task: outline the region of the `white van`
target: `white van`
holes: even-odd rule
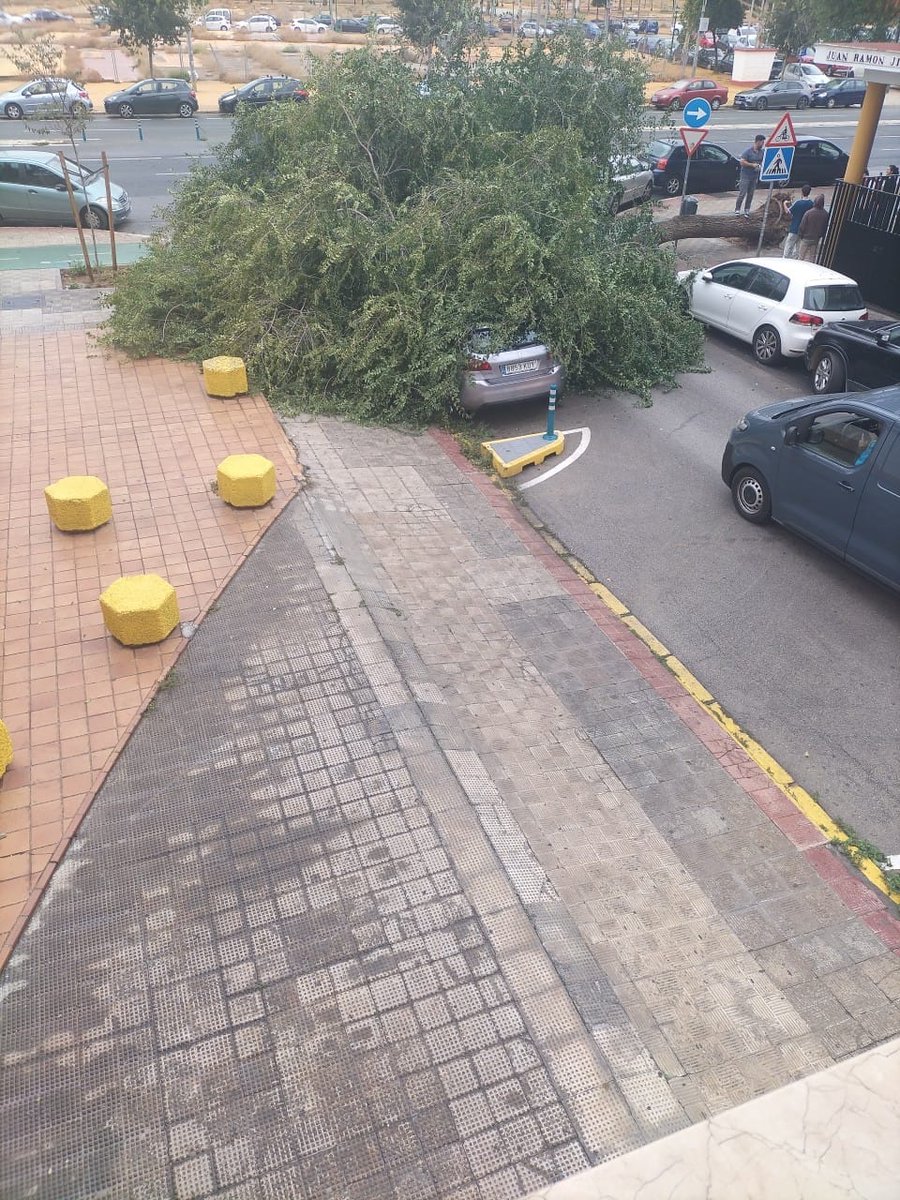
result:
[[[207,12],[203,18],[203,23],[208,31],[227,31],[231,28],[232,20],[232,13],[230,9],[226,8],[215,8]]]

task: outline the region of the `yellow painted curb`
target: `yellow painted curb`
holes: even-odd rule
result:
[[[831,841],[854,845],[853,841],[812,796],[754,739],[725,711],[708,690],[630,611],[627,606],[593,576],[592,572],[537,520],[529,517],[529,522],[550,548],[571,567],[608,609],[630,629],[672,673],[686,691],[749,756],[798,810]],[[900,889],[893,890],[882,869],[874,860],[861,856],[850,860],[870,883],[891,900],[900,901]]]

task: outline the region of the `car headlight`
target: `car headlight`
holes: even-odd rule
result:
[[[746,417],[744,417],[738,422],[736,427],[738,431],[746,431],[749,427],[749,423]]]

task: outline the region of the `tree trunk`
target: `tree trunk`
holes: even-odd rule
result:
[[[654,227],[660,243],[696,238],[714,238],[737,239],[756,245],[758,241],[765,208],[763,204],[746,217],[732,213],[710,215],[678,216],[657,222]],[[782,240],[786,234],[788,222],[784,219],[781,208],[781,193],[776,193],[771,201],[763,244],[773,244]]]
[[[153,61],[153,39],[148,43],[149,71],[149,76],[152,80],[154,78]]]

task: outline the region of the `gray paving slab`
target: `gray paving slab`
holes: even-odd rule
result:
[[[112,771],[0,980],[0,1193],[5,1200],[119,1197],[497,1197],[521,1195],[803,1075],[896,1033],[900,986],[896,959],[830,892],[428,438],[307,419],[290,425],[311,486],[279,519],[203,624]]]

